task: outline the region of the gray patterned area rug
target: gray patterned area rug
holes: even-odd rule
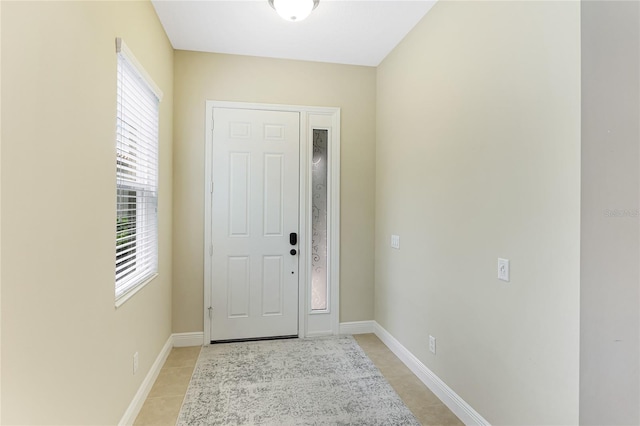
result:
[[[178,425],[371,425],[421,425],[351,336],[219,344],[202,348],[177,421]]]

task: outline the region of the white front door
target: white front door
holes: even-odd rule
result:
[[[299,176],[300,114],[296,112],[219,108],[214,108],[213,155],[213,183],[211,228],[213,248],[211,278],[212,282],[211,341],[298,335],[298,248],[290,235],[299,233]]]

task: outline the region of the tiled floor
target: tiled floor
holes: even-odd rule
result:
[[[461,421],[396,357],[374,334],[354,335],[358,343],[402,399],[407,406],[423,425],[462,425]],[[176,420],[201,347],[190,347],[188,348],[173,348],[136,420],[134,425],[175,425]]]
[[[187,347],[185,348],[173,348],[158,376],[134,424],[139,425],[175,425],[188,385],[200,351],[201,347]]]
[[[358,343],[412,412],[422,425],[464,425],[420,380],[387,348],[376,335],[372,334],[353,335]]]

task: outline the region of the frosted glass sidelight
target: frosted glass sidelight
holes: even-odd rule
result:
[[[312,276],[311,307],[312,311],[323,311],[328,309],[327,261],[327,210],[328,142],[328,130],[322,130],[314,129],[313,134],[312,183]]]

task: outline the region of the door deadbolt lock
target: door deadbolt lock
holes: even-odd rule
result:
[[[296,255],[297,253],[298,252],[294,249],[291,249],[290,252],[291,255]]]

